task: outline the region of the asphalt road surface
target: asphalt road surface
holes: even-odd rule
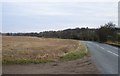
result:
[[[86,46],[87,44],[88,49],[90,52],[92,56],[92,58],[100,72],[103,74],[118,74],[118,48],[110,45],[99,43],[97,42],[85,41]]]

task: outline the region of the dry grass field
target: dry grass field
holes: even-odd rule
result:
[[[86,53],[85,49],[86,50],[85,46],[81,43],[79,42],[81,41],[66,39],[49,38],[27,37],[23,36],[22,36],[3,36],[2,39],[2,52],[3,64],[20,64],[24,63],[22,64],[29,63],[39,63],[53,61],[57,61],[62,59],[63,60],[67,60],[76,59],[82,57],[86,54]]]

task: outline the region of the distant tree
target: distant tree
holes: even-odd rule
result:
[[[98,29],[98,33],[99,39],[101,42],[106,42],[108,40],[114,40],[114,36],[116,36],[115,33],[115,27],[116,25],[111,22],[108,23],[103,26],[102,26]]]
[[[120,29],[120,28],[116,28],[115,26],[117,26],[111,22],[109,22],[103,26],[99,27],[101,28],[95,29],[91,29],[87,27],[88,28],[82,28],[68,29],[63,30],[59,31],[46,31],[38,33],[37,32],[25,33],[6,33],[1,35],[14,36],[31,36],[40,37],[51,38],[55,38],[70,39],[85,40],[93,41],[97,41],[106,42],[108,40],[114,41],[119,40],[120,42],[120,34],[119,35],[117,33],[119,32],[120,33]]]

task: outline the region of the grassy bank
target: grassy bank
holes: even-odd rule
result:
[[[116,42],[118,41],[114,42],[108,41],[105,43],[113,46],[120,47],[120,42]]]
[[[35,63],[33,64],[43,63],[52,62],[62,60],[72,60],[80,58],[86,55],[86,49],[84,45],[78,41],[77,40],[63,39],[46,38],[29,37],[19,36],[3,36],[2,39],[3,40],[2,43],[2,57],[3,55],[2,62],[4,64],[26,64]]]

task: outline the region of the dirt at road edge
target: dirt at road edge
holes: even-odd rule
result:
[[[47,63],[43,64],[29,64],[21,65],[19,64],[20,65],[15,64],[13,65],[4,65],[2,66],[2,70],[3,74],[98,74],[100,73],[96,67],[91,59],[90,55],[85,56],[84,58],[70,61],[60,62]]]

